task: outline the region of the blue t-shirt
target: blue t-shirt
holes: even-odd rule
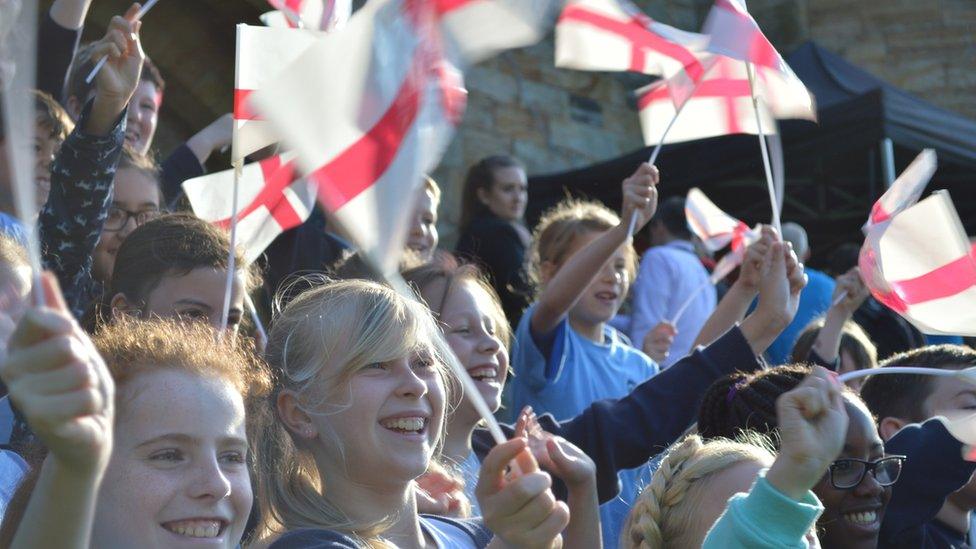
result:
[[[604,342],[600,344],[591,341],[576,333],[565,318],[554,331],[550,356],[546,358],[530,333],[530,321],[536,305],[534,304],[527,309],[518,326],[511,359],[515,374],[510,382],[512,398],[510,413],[516,414],[526,405],[531,405],[537,414],[550,413],[559,421],[567,420],[579,414],[595,400],[623,397],[641,383],[658,373],[658,367],[647,355],[631,346],[627,338],[608,325],[604,329]]]
[[[5,213],[0,212],[0,233],[13,239],[23,246],[27,246],[27,235],[28,229],[17,218]]]
[[[554,331],[550,355],[547,359],[530,332],[530,321],[536,305],[532,304],[522,317],[517,330],[511,360],[515,374],[510,383],[512,387],[512,413],[518,413],[525,405],[531,405],[537,414],[550,413],[558,420],[567,420],[579,414],[595,400],[624,397],[639,384],[658,373],[658,365],[641,351],[631,346],[626,337],[607,324],[604,329],[604,342],[600,344],[591,341],[576,333],[565,318]],[[617,498],[601,506],[601,520],[605,547],[617,547],[620,530],[642,484],[639,479],[649,476],[645,467],[620,472],[621,490]]]
[[[772,366],[788,363],[795,343],[801,332],[815,319],[826,313],[830,306],[835,285],[834,279],[819,271],[808,267],[804,269],[808,277],[808,285],[801,291],[800,300],[795,318],[780,335],[769,347],[766,352],[767,359]]]
[[[453,519],[422,514],[419,518],[420,527],[427,536],[434,540],[438,549],[482,549],[487,546],[492,537],[492,533],[484,527],[479,519]],[[356,539],[348,535],[332,530],[309,528],[304,528],[285,533],[270,545],[270,549],[358,549],[362,546]]]

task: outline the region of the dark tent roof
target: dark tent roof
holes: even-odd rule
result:
[[[807,42],[787,57],[788,64],[815,96],[820,108],[827,108],[876,91],[880,92],[879,98],[882,108],[883,134],[899,145],[916,150],[928,147],[936,149],[941,159],[976,165],[976,122],[969,120],[958,114],[932,105],[876,77],[812,42]]]
[[[976,123],[903,92],[810,42],[801,47],[786,59],[817,99],[819,122],[789,121],[780,122],[786,172],[786,196],[782,218],[802,223],[811,235],[814,251],[828,249],[847,241],[860,241],[859,229],[869,209],[884,188],[879,143],[886,136],[895,142],[896,171],[903,169],[923,147],[934,147],[939,153],[940,167],[929,188],[948,188],[971,235],[976,231],[976,194],[968,188],[976,173]],[[756,135],[736,135],[665,145],[656,163],[662,174],[661,196],[685,194],[690,187],[699,186],[722,208],[750,223],[768,222],[770,212]],[[620,205],[620,182],[650,155],[649,147],[595,165],[557,174],[530,177],[528,221],[533,224],[541,213],[570,192],[603,201],[614,208]]]

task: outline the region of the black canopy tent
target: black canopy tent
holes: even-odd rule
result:
[[[861,240],[859,231],[873,202],[885,190],[885,140],[889,138],[896,172],[904,168],[923,147],[936,148],[941,165],[928,189],[948,188],[970,235],[976,233],[976,192],[969,186],[976,182],[976,122],[932,105],[886,83],[809,41],[786,58],[788,63],[817,99],[819,123],[796,121],[780,121],[786,173],[786,188],[783,219],[800,222],[810,233],[814,251],[830,249],[843,242]],[[656,163],[662,174],[661,196],[683,194],[696,185],[722,208],[749,223],[769,222],[770,210],[757,138],[752,135],[736,135],[665,145]],[[568,194],[598,199],[613,207],[619,207],[621,180],[629,175],[641,161],[646,161],[652,148],[645,148],[611,160],[573,171],[530,177],[528,219],[533,224],[542,212]]]

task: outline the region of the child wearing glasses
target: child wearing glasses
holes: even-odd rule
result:
[[[889,451],[910,455],[881,528],[880,545],[884,547],[965,547],[970,536],[971,511],[976,507],[976,481],[972,480],[976,463],[964,459],[962,443],[952,436],[937,416],[959,417],[960,413],[969,416],[976,407],[976,387],[951,377],[899,375],[869,377],[862,387],[862,397],[877,419],[880,434]],[[909,366],[954,370],[976,366],[976,351],[969,347],[954,345],[926,346],[887,358],[882,367]]]
[[[632,510],[621,537],[623,549],[653,549],[665,547],[694,547],[734,549],[810,547],[812,528],[824,507],[810,489],[820,482],[824,471],[840,454],[848,428],[848,418],[840,385],[823,368],[816,368],[798,387],[780,396],[776,403],[776,418],[784,429],[776,458],[768,438],[755,433],[742,434],[736,441],[720,438],[704,441],[697,435],[691,435],[673,446],[664,456],[659,467]]]
[[[824,548],[865,549],[877,547],[882,523],[892,494],[892,486],[898,480],[905,457],[886,453],[884,444],[878,434],[873,417],[864,402],[852,391],[845,388],[842,394],[849,421],[842,450],[836,460],[830,463],[812,490],[823,505],[823,512],[817,522],[817,535]],[[796,388],[811,371],[809,366],[789,365],[749,374],[733,374],[717,381],[705,394],[699,413],[698,430],[703,439],[712,439],[717,437],[734,438],[747,430],[770,436],[775,440],[785,440],[787,428],[779,423],[776,411],[776,400],[782,395]]]

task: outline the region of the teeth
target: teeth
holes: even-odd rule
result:
[[[412,418],[401,418],[386,420],[381,423],[385,428],[403,431],[418,432],[422,430],[425,423],[425,419],[420,417],[414,417]]]
[[[848,521],[853,523],[866,525],[875,523],[877,520],[877,513],[874,511],[868,511],[866,512],[861,512],[849,513],[845,515]]]
[[[216,538],[220,532],[220,523],[216,521],[180,521],[180,522],[165,524],[164,527],[170,531],[179,535],[196,538]]]
[[[489,366],[484,367],[480,367],[469,371],[469,375],[473,378],[478,379],[482,379],[489,378],[493,379],[497,377],[497,372],[496,368]]]

